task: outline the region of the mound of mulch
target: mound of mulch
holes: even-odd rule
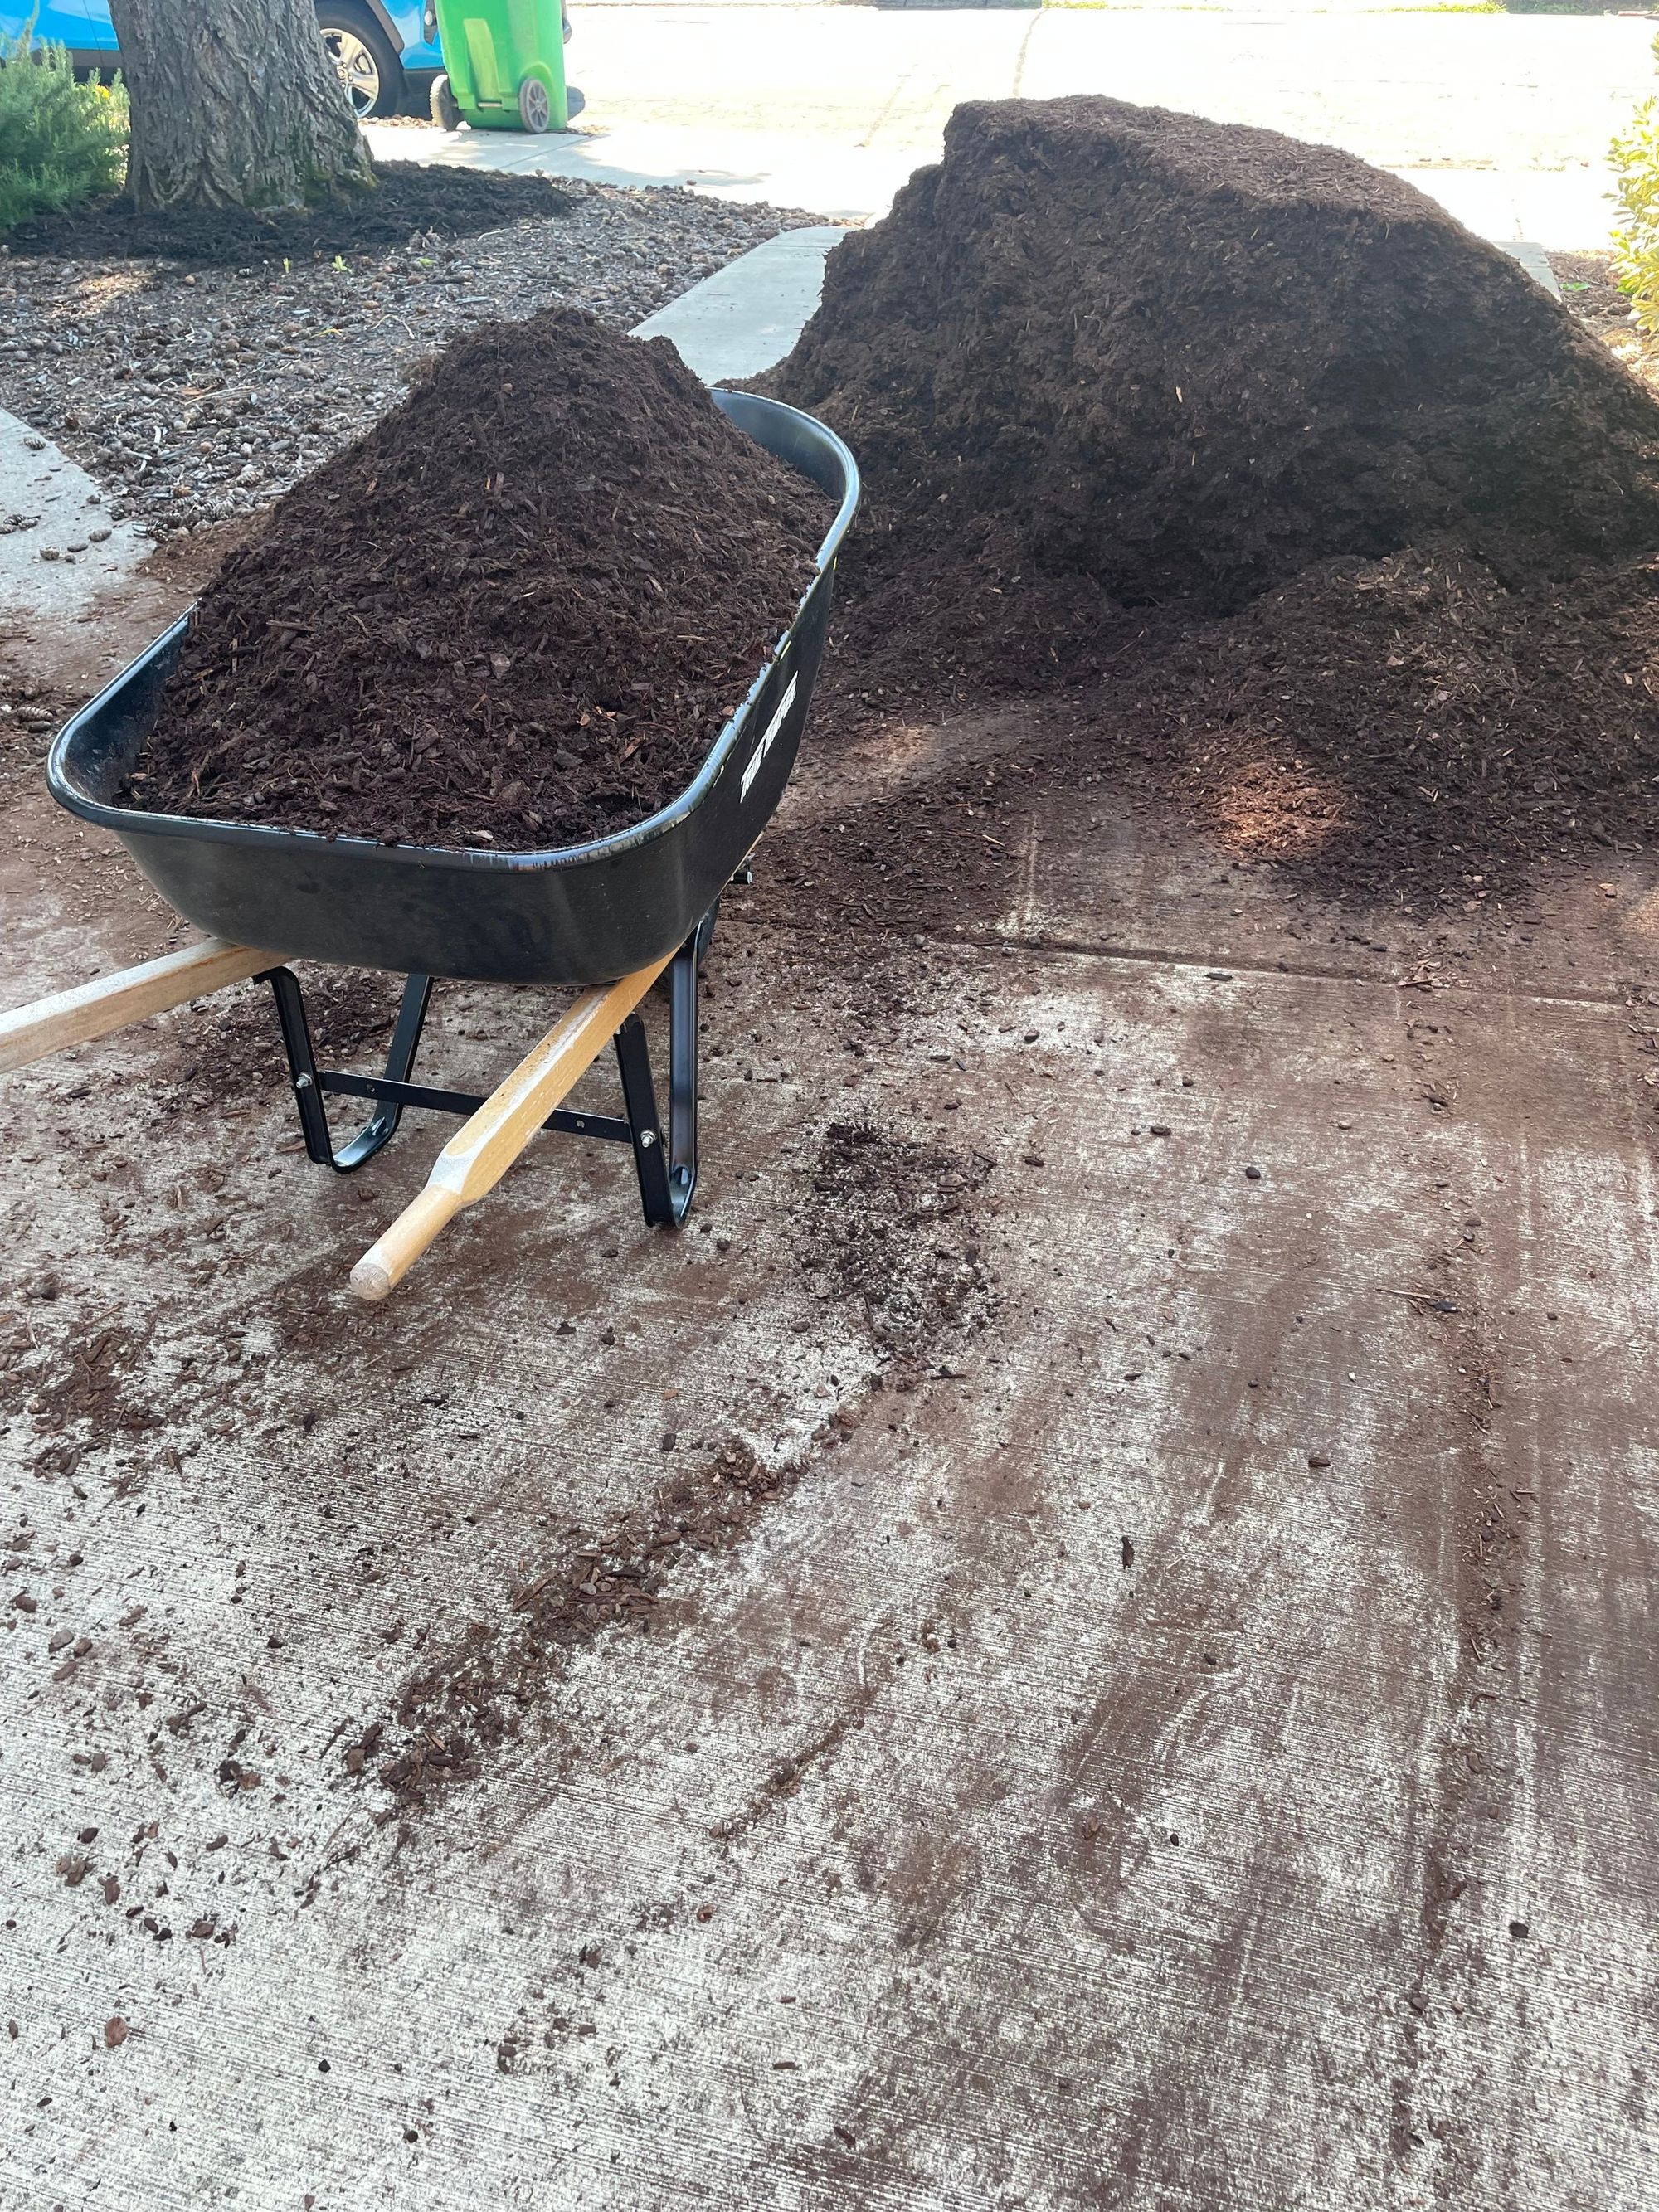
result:
[[[943,164],[911,179],[886,221],[844,241],[829,259],[822,308],[763,388],[824,416],[854,444],[864,476],[866,514],[842,568],[843,681],[866,702],[966,706],[992,696],[1070,686],[1100,761],[1129,762],[1217,826],[1356,894],[1480,872],[1471,851],[1510,873],[1579,839],[1644,836],[1657,728],[1643,673],[1656,627],[1645,556],[1659,549],[1659,404],[1520,268],[1403,183],[1333,149],[1104,99],[966,105],[951,119]]]
[[[581,313],[557,309],[485,330],[449,349],[400,407],[276,504],[260,534],[231,555],[202,599],[153,735],[122,797],[146,808],[427,844],[477,839],[506,849],[550,847],[602,835],[644,818],[684,788],[754,679],[809,582],[830,511],[821,493],[732,427],[667,341],[632,341]]]
[[[1516,887],[1532,863],[1585,848],[1641,847],[1659,836],[1659,562],[1650,559],[1516,593],[1474,560],[1449,561],[1407,552],[1376,563],[1342,563],[1310,572],[1228,620],[1197,629],[1137,672],[1132,698],[1103,699],[1097,734],[1131,737],[1142,757],[1168,765],[1175,794],[1235,853],[1295,864],[1324,890],[1421,907],[1443,896],[1476,901]]]
[[[1037,574],[1086,576],[1122,605],[1193,598],[1224,609],[1335,554],[1375,556],[1450,535],[1509,578],[1556,573],[1577,558],[1628,554],[1659,538],[1659,407],[1508,257],[1471,236],[1414,189],[1337,150],[1103,99],[966,104],[951,118],[944,163],[912,179],[886,221],[844,241],[828,263],[823,305],[769,387],[854,437],[886,540],[884,564],[962,561],[963,535],[994,582]]]
[[[120,196],[88,210],[27,218],[4,234],[4,245],[15,254],[75,261],[139,258],[237,265],[276,258],[295,259],[380,252],[421,235],[470,236],[528,218],[552,219],[569,213],[573,198],[543,179],[406,162],[374,164],[378,188],[369,192],[328,195],[304,209],[186,208],[142,212]]]

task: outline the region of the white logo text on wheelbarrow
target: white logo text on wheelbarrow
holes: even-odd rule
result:
[[[740,785],[740,800],[746,800],[752,784],[790,708],[796,693],[798,678],[793,674],[780,702],[744,769]]]

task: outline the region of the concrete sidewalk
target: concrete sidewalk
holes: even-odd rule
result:
[[[154,549],[150,541],[125,524],[110,522],[98,483],[59,449],[16,417],[0,409],[0,622],[12,626],[25,618],[58,623],[88,607],[100,593],[123,582]]]
[[[1341,12],[1074,9],[895,11],[860,7],[659,7],[640,3],[580,10],[569,64],[590,104],[577,131],[553,141],[370,126],[377,152],[634,184],[686,184],[719,197],[767,199],[844,220],[878,215],[913,167],[937,157],[945,117],[963,99],[1097,91],[1337,144],[1413,181],[1480,234],[1574,249],[1605,245],[1610,228],[1607,146],[1656,82],[1650,22],[1632,19]]]

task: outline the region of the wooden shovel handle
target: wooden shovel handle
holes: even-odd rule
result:
[[[382,1300],[455,1214],[491,1188],[586,1071],[673,957],[672,954],[611,984],[585,990],[568,1011],[463,1126],[441,1152],[422,1192],[351,1270],[350,1287],[358,1297],[372,1302]]]
[[[280,964],[280,956],[210,939],[149,962],[109,975],[0,1015],[0,1073],[10,1072],[59,1050],[100,1037]]]

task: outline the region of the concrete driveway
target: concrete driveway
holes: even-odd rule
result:
[[[854,218],[880,211],[912,167],[937,157],[945,118],[962,99],[1102,92],[1332,143],[1409,176],[1483,234],[1572,249],[1606,243],[1607,144],[1641,98],[1658,88],[1647,20],[1412,12],[1081,9],[896,10],[866,8],[631,4],[581,6],[568,66],[590,102],[575,136],[538,143],[515,135],[465,133],[449,140],[400,126],[371,130],[378,149],[639,183],[691,181],[698,189]]]
[[[125,2212],[715,2207],[722,2212],[1285,2211],[1651,2212],[1656,1723],[1655,1192],[1656,894],[1629,855],[1452,927],[1328,909],[1110,793],[1024,784],[1034,728],[1018,713],[820,744],[714,946],[705,1034],[705,1180],[680,1237],[641,1227],[625,1154],[550,1137],[377,1309],[346,1297],[349,1267],[421,1182],[442,1132],[418,1120],[358,1180],[338,1182],[297,1155],[270,1008],[252,986],[6,1079],[1,1792],[6,1861],[0,2203]],[[16,774],[0,819],[11,1000],[161,949],[168,924],[125,862]],[[544,994],[446,988],[425,1063],[431,1080],[494,1080],[550,1018]],[[383,1044],[387,984],[348,978],[320,994],[335,1055],[362,1065]],[[983,888],[957,928],[918,933],[891,835],[898,805],[917,866]],[[950,779],[994,770],[1016,792],[991,834]],[[823,935],[815,892],[854,882],[854,927]]]

